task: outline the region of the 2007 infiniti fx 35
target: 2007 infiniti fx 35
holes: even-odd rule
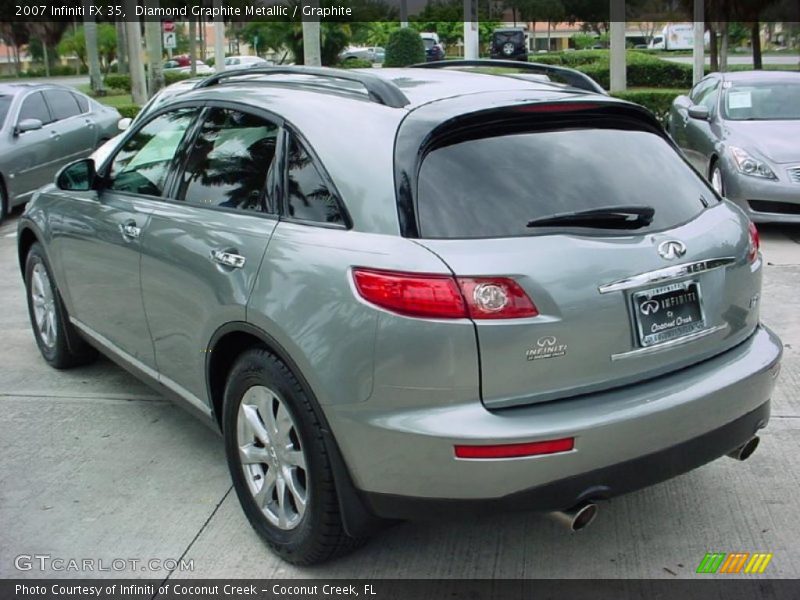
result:
[[[302,68],[259,68],[216,75],[166,100],[137,121],[100,165],[87,158],[63,169],[53,186],[41,189],[19,222],[19,250],[35,339],[46,361],[58,369],[84,363],[101,351],[221,429],[234,486],[248,520],[274,551],[290,562],[311,564],[347,550],[388,519],[514,508],[559,511],[576,530],[592,519],[597,501],[664,480],[727,454],[746,458],[769,417],[769,400],[779,368],[782,344],[758,319],[762,266],[757,232],[739,208],[724,200],[686,162],[648,111],[599,93],[593,81],[568,70],[529,66],[568,79],[567,86],[535,78],[464,71],[472,62],[393,70],[342,71]]]

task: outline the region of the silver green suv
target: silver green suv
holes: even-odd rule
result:
[[[388,520],[521,508],[555,512],[575,530],[591,521],[598,501],[673,477],[726,454],[743,459],[755,449],[757,430],[765,426],[781,353],[780,340],[758,321],[762,267],[757,232],[742,211],[723,199],[690,167],[648,111],[600,93],[595,83],[575,72],[531,65],[537,75],[503,76],[467,69],[483,63],[445,63],[412,68],[356,71],[278,67],[221,73],[170,96],[138,120],[98,165],[91,158],[68,166],[29,205],[19,224],[19,252],[35,338],[45,360],[57,369],[80,365],[102,352],[222,431],[235,490],[253,527],[286,561],[317,563],[356,545]],[[568,80],[566,85],[541,78],[541,72]]]

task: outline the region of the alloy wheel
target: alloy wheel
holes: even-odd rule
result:
[[[276,393],[265,386],[253,386],[247,390],[242,399],[237,416],[237,442],[240,460],[247,485],[259,508],[272,525],[284,530],[291,530],[297,527],[303,518],[308,502],[308,479],[305,454],[301,444],[296,424],[283,399]]]
[[[42,343],[49,349],[54,347],[56,340],[56,315],[55,298],[49,276],[43,263],[37,262],[32,270],[30,291],[36,327]]]

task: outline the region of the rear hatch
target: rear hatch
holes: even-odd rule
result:
[[[480,356],[482,401],[489,407],[501,407],[547,401],[629,384],[682,368],[718,354],[747,338],[757,326],[760,266],[745,216],[737,209],[718,198],[701,177],[691,169],[646,115],[611,105],[548,102],[537,107],[523,106],[459,123],[452,119],[431,134],[421,154],[414,203],[417,241],[440,257],[457,277],[517,282],[534,304],[538,315],[519,318],[478,318],[474,320]]]

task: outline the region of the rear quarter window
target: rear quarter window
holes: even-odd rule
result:
[[[417,210],[420,235],[427,238],[476,238],[520,236],[542,234],[542,229],[526,227],[529,221],[562,213],[600,208],[639,205],[652,206],[655,210],[652,223],[636,233],[667,229],[692,219],[702,211],[706,202],[714,197],[713,192],[661,136],[645,131],[575,127],[571,129],[528,132],[469,140],[435,149],[424,158],[418,177]]]

